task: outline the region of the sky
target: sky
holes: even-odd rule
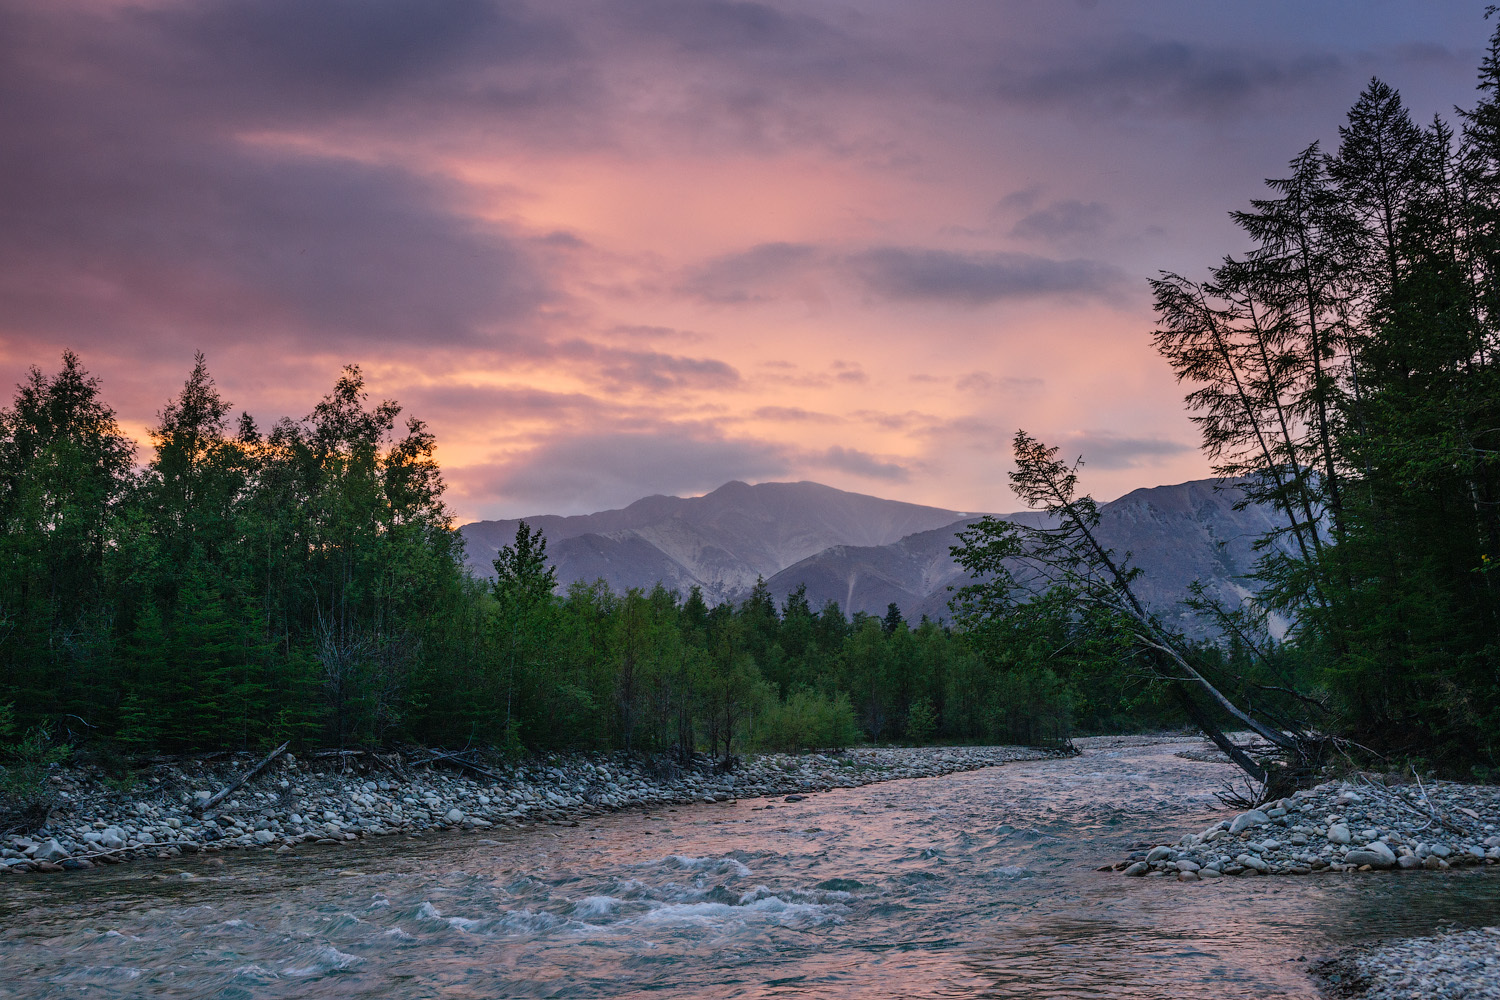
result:
[[[1476,68],[1490,29],[1482,2],[1270,0],[1247,4],[1128,0],[751,1],[747,0],[0,0],[0,384],[56,368],[63,349],[78,351],[128,432],[142,441],[202,350],[223,396],[262,423],[307,415],[349,362],[361,365],[373,397],[396,400],[433,429],[458,520],[606,510],[649,494],[698,495],[729,481],[803,481],[960,510],[1010,510],[1008,442],[1018,427],[1085,460],[1081,483],[1099,499],[1210,475],[1169,368],[1152,352],[1149,278],[1166,269],[1193,277],[1245,244],[1229,219],[1312,140],[1336,148],[1339,123],[1372,75],[1398,88],[1419,122],[1473,103]]]

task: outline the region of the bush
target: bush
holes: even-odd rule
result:
[[[1071,728],[1071,705],[1065,686],[1052,670],[1012,669],[1002,672],[998,677],[993,700],[991,717],[993,738],[1004,744],[1053,747],[1065,745],[1069,740]]]
[[[0,767],[0,835],[16,832],[28,832],[45,822],[54,800],[47,772],[51,765],[67,759],[70,749],[67,745],[54,743],[49,727],[39,725],[29,728],[20,742],[3,748],[5,764]]]
[[[784,701],[769,705],[756,721],[752,737],[753,746],[762,750],[793,752],[816,749],[844,749],[858,741],[860,733],[853,709],[847,694],[841,692],[832,697],[805,687],[800,687],[790,692]]]
[[[930,699],[924,696],[913,702],[909,710],[905,730],[906,740],[913,745],[923,745],[929,742],[937,730],[938,722],[937,713]]]

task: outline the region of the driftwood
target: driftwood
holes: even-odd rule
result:
[[[399,755],[393,755],[390,759],[378,753],[371,752],[371,756],[380,765],[388,770],[404,783],[412,780],[402,766]]]
[[[433,753],[430,757],[418,762],[426,764],[439,763],[449,763],[479,775],[497,783],[504,782],[501,777],[467,760],[462,756],[469,751],[461,751],[448,753]]]
[[[1386,804],[1397,806],[1419,815],[1429,820],[1424,826],[1434,823],[1451,833],[1461,837],[1467,837],[1472,835],[1468,828],[1444,816],[1428,796],[1420,778],[1413,769],[1422,799],[1427,803],[1427,809],[1402,797],[1371,781],[1367,778],[1362,779],[1363,788],[1374,797]]]
[[[200,815],[225,799],[232,793],[259,774],[277,758],[288,749],[291,741],[287,741],[267,755],[261,762],[238,779],[202,803],[193,804],[191,811],[196,815]]]

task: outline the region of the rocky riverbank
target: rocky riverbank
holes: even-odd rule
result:
[[[1500,927],[1485,927],[1430,936],[1390,941],[1321,963],[1314,968],[1329,997],[1357,997],[1366,1000],[1488,1000],[1500,996]]]
[[[1222,876],[1303,875],[1325,871],[1339,872],[1444,868],[1500,864],[1500,787],[1445,782],[1390,785],[1364,777],[1358,781],[1330,782],[1242,813],[1198,833],[1140,851],[1113,867],[1128,876],[1173,877],[1185,882],[1212,880]]]
[[[486,774],[454,772],[444,761],[411,762],[372,754],[305,757],[285,754],[219,804],[202,810],[201,805],[256,764],[249,756],[218,762],[186,761],[160,767],[123,792],[96,770],[55,768],[49,778],[58,801],[44,826],[30,835],[0,839],[0,872],[54,871],[117,863],[139,857],[243,849],[290,851],[305,843],[337,844],[369,837],[572,821],[620,809],[812,792],[904,778],[926,777],[1057,755],[1050,751],[1013,747],[931,747],[923,748],[861,748],[835,754],[754,754],[729,774],[703,763],[692,770],[621,754],[560,757],[486,769]]]

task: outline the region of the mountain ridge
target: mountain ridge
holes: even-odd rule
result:
[[[546,536],[561,588],[577,580],[604,580],[617,591],[661,583],[682,593],[697,584],[710,604],[741,599],[762,578],[779,604],[800,585],[815,608],[836,600],[845,613],[881,614],[894,602],[909,620],[951,618],[947,600],[968,578],[948,553],[956,532],[984,516],[848,492],[810,482],[749,484],[736,480],[700,497],[647,496],[623,508],[584,515],[542,515],[523,519]],[[1139,489],[1100,506],[1100,538],[1144,570],[1136,587],[1146,604],[1194,634],[1202,630],[1180,603],[1194,579],[1203,582],[1209,595],[1235,604],[1249,593],[1244,580],[1259,557],[1254,542],[1283,523],[1274,511],[1255,506],[1234,510],[1242,495],[1233,481],[1200,480]],[[501,545],[512,543],[519,519],[474,522],[463,526],[469,568],[481,577],[494,576],[490,564]],[[995,516],[1037,526],[1048,519],[1044,512],[1024,511]]]

